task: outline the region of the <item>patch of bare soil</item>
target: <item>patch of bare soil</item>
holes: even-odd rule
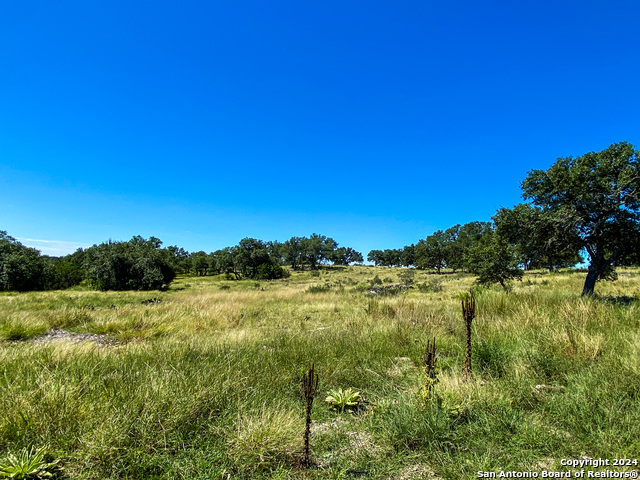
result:
[[[121,344],[118,340],[110,335],[82,333],[74,333],[59,329],[55,329],[42,336],[33,339],[33,344],[48,344],[56,342],[66,342],[70,343],[93,342],[100,346],[115,346]]]
[[[422,479],[441,480],[427,465],[423,464],[416,464],[405,467],[401,470],[399,474],[394,480],[411,480]]]

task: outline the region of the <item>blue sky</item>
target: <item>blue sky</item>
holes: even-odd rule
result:
[[[45,253],[59,255],[109,239],[126,240],[135,235],[154,236],[192,251],[210,251],[235,244],[245,236],[281,241],[318,232],[365,253],[372,249],[398,248],[457,223],[489,219],[499,207],[521,202],[519,185],[531,168],[546,168],[558,158],[598,150],[620,141],[640,142],[640,37],[637,26],[640,1],[406,1],[302,2],[298,1],[98,2],[63,1],[5,2],[0,11],[0,229]]]

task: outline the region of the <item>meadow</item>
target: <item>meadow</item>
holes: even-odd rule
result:
[[[397,284],[402,268],[353,266],[292,273],[290,278],[272,281],[228,280],[223,276],[178,278],[166,292],[99,292],[80,289],[0,295],[0,456],[26,448],[45,448],[48,460],[58,459],[66,479],[295,479],[360,478],[409,480],[415,478],[476,479],[479,471],[566,471],[561,459],[638,458],[640,447],[640,269],[620,269],[618,281],[597,283],[597,296],[580,298],[584,272],[527,272],[508,294],[501,287],[478,288],[469,274],[417,272],[412,290],[369,293],[372,283]],[[301,390],[302,376],[313,363],[320,379],[312,413],[311,469],[301,465],[305,406]],[[473,288],[477,312],[472,324],[473,377],[464,382],[465,326],[461,314],[461,300]],[[351,388],[362,396],[355,409],[338,411],[323,400],[337,388]],[[423,360],[427,341],[437,339],[436,381],[430,390]],[[42,338],[50,330],[62,330],[91,337]]]

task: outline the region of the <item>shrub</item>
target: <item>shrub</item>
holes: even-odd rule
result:
[[[290,276],[290,272],[279,265],[274,265],[265,263],[258,266],[256,270],[256,274],[254,278],[260,280],[268,280],[275,279],[286,278]]]
[[[411,269],[407,269],[402,271],[398,274],[398,276],[402,284],[406,286],[411,286],[414,282],[415,274],[415,270]]]
[[[441,279],[437,278],[417,285],[418,290],[423,293],[434,292],[441,292],[443,289],[443,283]]]
[[[305,291],[308,293],[325,293],[329,291],[330,291],[331,287],[328,285],[315,285],[310,287]]]

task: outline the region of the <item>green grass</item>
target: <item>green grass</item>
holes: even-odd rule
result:
[[[507,295],[500,288],[476,289],[477,316],[473,323],[473,381],[461,381],[465,343],[459,298],[473,286],[473,277],[458,273],[437,277],[438,288],[415,289],[393,295],[373,295],[358,287],[378,275],[386,284],[399,283],[396,268],[350,267],[318,273],[294,272],[290,278],[268,282],[228,281],[221,277],[179,278],[168,292],[98,292],[77,290],[0,295],[0,456],[46,445],[49,457],[59,459],[68,478],[154,479],[289,478],[413,478],[406,472],[433,472],[442,479],[475,478],[477,470],[560,470],[560,459],[635,457],[640,448],[640,270],[622,270],[618,282],[598,284],[599,298],[580,299],[584,273],[528,274]],[[313,362],[321,379],[313,411],[311,451],[318,468],[307,470],[300,467],[305,412],[299,381]],[[111,335],[120,341],[104,347],[90,342],[37,344],[31,340],[51,329]],[[329,391],[342,388],[361,392],[361,405],[356,412],[337,412],[323,401]],[[422,357],[427,340],[436,336],[438,380],[431,396],[426,396]],[[437,276],[419,271],[414,282],[432,285]],[[161,298],[161,303],[141,304],[149,298]]]

